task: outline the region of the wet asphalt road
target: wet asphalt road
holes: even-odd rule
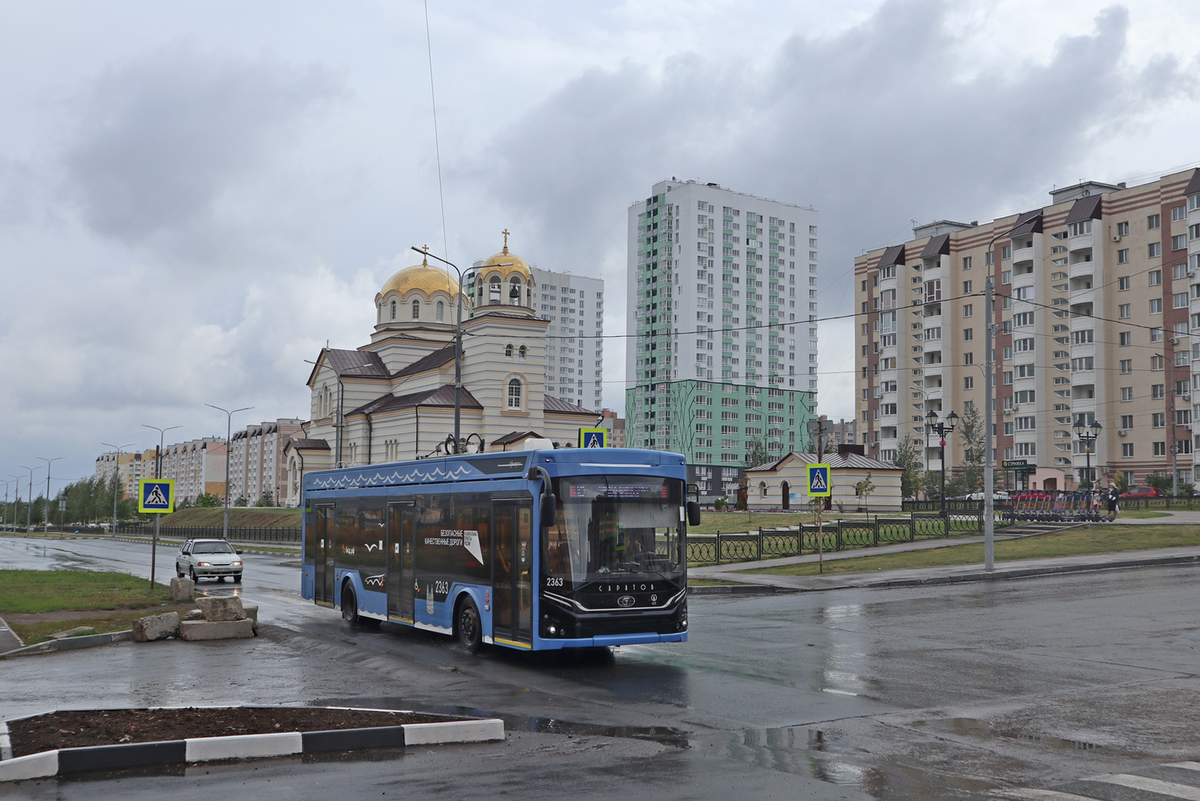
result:
[[[167,792],[253,790],[268,796],[314,797],[298,787],[345,783],[377,798],[406,789],[428,797],[495,797],[461,766],[479,759],[524,797],[559,798],[569,786],[578,797],[728,798],[732,787],[746,797],[989,798],[1000,787],[1048,787],[1116,769],[1131,770],[1200,756],[1200,608],[1195,567],[1108,571],[1026,581],[745,598],[697,597],[691,600],[692,640],[687,644],[626,647],[607,655],[535,655],[499,652],[472,658],[443,638],[393,627],[350,630],[333,613],[299,601],[294,559],[248,554],[244,585],[202,583],[205,592],[241,594],[260,605],[265,636],[248,643],[120,645],[0,663],[0,715],[7,718],[62,707],[228,703],[327,703],[499,715],[514,734],[503,746],[464,746],[406,754],[398,759],[290,768],[282,762],[193,769],[183,778],[152,777],[25,784],[15,797],[112,798],[158,797]],[[129,543],[0,539],[0,566],[108,568],[148,575],[149,547]],[[160,548],[158,574],[165,582],[173,573],[173,548]]]

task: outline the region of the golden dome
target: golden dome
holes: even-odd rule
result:
[[[443,270],[429,265],[426,258],[422,264],[409,267],[396,272],[383,286],[380,292],[381,296],[393,291],[403,296],[413,290],[421,290],[428,297],[439,291],[446,292],[453,301],[458,295],[458,281]]]
[[[482,276],[490,274],[494,270],[498,271],[506,282],[514,274],[520,275],[526,284],[532,281],[532,273],[530,268],[524,260],[509,251],[507,241],[510,232],[503,230],[504,244],[502,251],[486,259],[477,270],[478,274]]]

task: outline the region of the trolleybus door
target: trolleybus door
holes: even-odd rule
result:
[[[388,614],[409,622],[414,621],[414,506],[412,502],[388,503],[388,528],[387,573],[386,583],[388,596],[387,605]]]
[[[334,585],[335,571],[333,562],[334,556],[332,538],[333,531],[332,518],[334,507],[330,504],[315,507],[316,527],[315,550],[313,554],[314,566],[314,602],[334,603]]]
[[[520,643],[530,643],[532,630],[532,582],[533,559],[531,507],[528,501],[522,502],[498,500],[493,506],[496,556],[494,560],[493,589],[494,598],[493,617],[493,638]]]

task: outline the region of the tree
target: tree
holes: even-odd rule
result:
[[[864,511],[867,511],[867,499],[877,488],[871,479],[871,473],[869,470],[865,477],[860,481],[855,484],[855,492],[859,499]]]
[[[195,500],[194,506],[198,508],[213,508],[221,506],[221,500],[214,494],[205,492],[198,495]]]
[[[893,463],[904,471],[901,477],[901,490],[903,498],[914,498],[923,490],[926,478],[922,455],[911,435],[905,435],[904,439],[899,443],[896,456]]]
[[[233,503],[233,506],[238,507],[245,507],[249,505],[248,499],[244,496],[238,496]]]
[[[272,492],[268,490],[269,491],[264,491],[258,500],[255,504],[256,507],[272,507],[276,506]]]
[[[744,460],[744,468],[748,469],[754,467],[773,461],[773,458],[767,449],[766,444],[762,439],[756,438],[752,438],[747,441],[747,449]]]
[[[968,401],[964,405],[964,412],[957,427],[964,446],[964,456],[959,484],[964,490],[963,494],[974,492],[983,488],[984,466],[986,451],[986,437],[978,409],[973,402]]]

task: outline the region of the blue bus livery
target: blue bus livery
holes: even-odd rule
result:
[[[687,641],[686,526],[699,523],[699,505],[686,499],[684,457],[666,452],[608,448],[544,450],[456,456],[314,472],[304,476],[302,597],[341,611],[346,620],[375,619],[453,635],[471,652],[486,644],[531,650]]]

